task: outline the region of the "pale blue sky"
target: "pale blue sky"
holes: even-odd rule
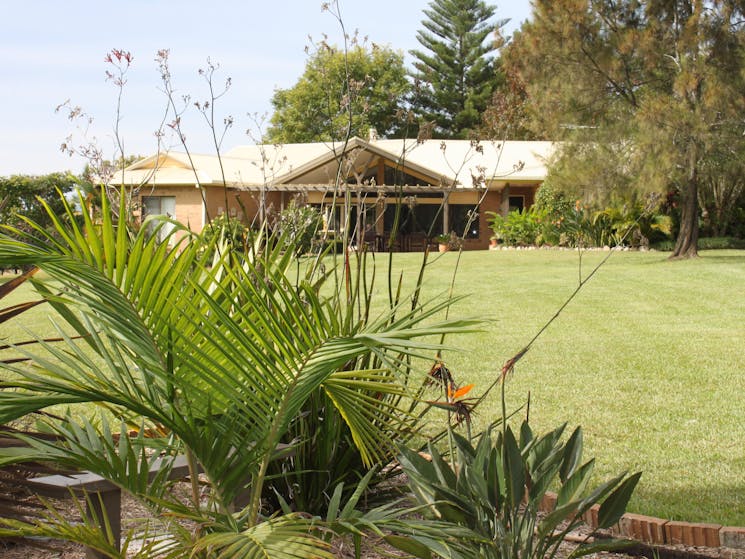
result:
[[[161,120],[166,101],[154,59],[158,49],[170,49],[172,80],[179,94],[190,94],[193,100],[206,99],[205,81],[196,74],[208,58],[220,64],[220,82],[230,75],[233,85],[228,94],[217,103],[218,116],[232,115],[236,122],[224,143],[225,148],[252,142],[244,133],[252,124],[247,114],[267,114],[271,111],[270,99],[275,89],[290,87],[303,71],[310,34],[315,40],[327,33],[330,42],[340,43],[342,34],[336,19],[321,10],[321,0],[232,1],[158,0],[96,1],[16,0],[2,3],[4,26],[0,39],[0,163],[0,176],[83,170],[84,160],[63,155],[58,146],[73,132],[75,146],[85,141],[63,114],[55,114],[55,107],[69,99],[95,119],[87,137],[96,140],[108,159],[115,154],[114,132],[117,89],[105,79],[105,54],[114,48],[130,51],[134,58],[123,93],[120,132],[126,154],[149,155],[157,149],[154,134]],[[341,0],[341,13],[348,32],[356,30],[373,42],[389,45],[404,52],[409,65],[408,50],[419,47],[415,37],[429,0]],[[184,118],[188,145],[196,152],[213,153],[202,117],[192,110]],[[497,18],[510,18],[508,34],[530,15],[529,0],[506,0],[497,4]],[[166,145],[176,145],[174,138],[166,138]]]

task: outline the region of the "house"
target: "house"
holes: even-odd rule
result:
[[[168,152],[141,159],[119,173],[111,183],[136,188],[143,215],[167,214],[188,225],[192,230],[200,231],[210,219],[225,213],[249,223],[282,210],[294,199],[322,209],[327,229],[338,231],[346,228],[355,236],[365,231],[365,238],[374,237],[379,248],[384,246],[393,229],[397,203],[401,201],[396,249],[417,250],[436,235],[453,231],[465,238],[465,249],[487,248],[491,233],[483,213],[490,211],[501,213],[531,207],[536,191],[546,176],[546,162],[553,150],[553,143],[516,141],[475,143],[465,140],[380,140],[373,137],[368,141],[354,137],[347,144],[321,143],[239,146],[219,156]],[[347,194],[351,197],[355,210],[347,221],[340,210]]]

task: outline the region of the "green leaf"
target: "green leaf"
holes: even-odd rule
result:
[[[403,469],[408,473],[415,473],[423,478],[433,482],[438,478],[432,463],[424,458],[417,452],[402,445],[399,445],[399,453],[398,460]]]
[[[434,446],[432,444],[428,444],[428,450],[432,459],[432,464],[437,475],[437,480],[442,486],[454,489],[457,481],[456,475],[450,464],[445,461]]]
[[[635,488],[641,476],[641,472],[637,472],[624,480],[609,496],[601,505],[598,515],[598,528],[608,528],[617,522],[624,513]]]
[[[591,491],[587,496],[582,499],[577,511],[579,515],[583,514],[593,505],[599,502],[617,486],[625,476],[625,473],[617,476],[603,483]]]
[[[431,559],[432,555],[428,547],[422,543],[415,540],[409,537],[393,535],[388,535],[383,538],[387,543],[404,552],[420,559]]]
[[[499,477],[501,469],[501,460],[496,449],[492,448],[487,460],[486,474],[487,486],[489,497],[489,502],[495,513],[499,514],[502,508],[503,498]]]
[[[557,506],[562,506],[579,498],[586,487],[592,475],[594,467],[594,459],[589,461],[577,470],[562,484],[557,497]]]
[[[371,468],[360,481],[339,515],[341,519],[345,519],[349,517],[367,488],[372,477],[377,473],[375,468]]]
[[[558,465],[561,458],[560,452],[561,450],[560,439],[566,425],[565,423],[559,427],[533,440],[524,453],[532,475],[536,476],[541,469],[553,469],[555,463]]]
[[[270,559],[305,559],[312,557],[319,559],[334,559],[328,543],[318,537],[310,520],[296,515],[284,515],[257,524],[239,533],[212,533],[198,539],[194,545],[194,552],[203,552],[208,550],[218,559],[232,559],[238,557],[262,557]]]
[[[473,461],[476,454],[476,450],[473,446],[470,440],[465,437],[457,432],[453,431],[452,436],[457,448],[463,455],[463,460],[469,463]]]
[[[505,434],[503,450],[504,470],[508,491],[507,495],[509,506],[513,508],[517,507],[522,500],[524,495],[524,489],[526,481],[526,473],[520,450],[511,429],[507,427]]]
[[[327,522],[331,522],[336,520],[337,516],[340,506],[342,495],[344,488],[344,483],[340,482],[336,486],[328,505],[326,517]]]
[[[610,551],[614,551],[635,545],[636,545],[636,541],[631,540],[609,539],[607,540],[599,540],[592,543],[584,544],[580,545],[568,555],[567,559],[572,559],[592,554]]]
[[[563,483],[571,476],[575,469],[580,463],[582,458],[583,442],[583,436],[581,427],[577,427],[568,440],[564,448],[563,458],[560,471],[560,478]]]
[[[520,447],[522,451],[532,442],[533,438],[533,433],[527,421],[523,421],[520,428]]]
[[[558,506],[551,512],[543,517],[539,522],[536,537],[540,540],[550,537],[559,525],[576,512],[575,504],[571,502],[560,507]]]

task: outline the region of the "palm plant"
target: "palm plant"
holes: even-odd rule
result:
[[[327,541],[312,529],[315,520],[293,512],[270,517],[262,497],[269,487],[271,463],[282,453],[299,452],[311,436],[297,427],[321,400],[326,414],[341,424],[365,466],[387,461],[395,451],[396,440],[417,430],[408,397],[409,360],[437,351],[439,335],[471,329],[472,321],[435,322],[433,317],[449,303],[418,304],[414,309],[390,308],[379,316],[363,320],[346,306],[349,282],[324,296],[317,278],[292,272],[294,255],[283,240],[254,239],[246,252],[219,250],[217,234],[208,244],[176,226],[163,244],[157,241],[157,226],[137,229],[115,221],[104,195],[101,223],[94,223],[84,211],[81,226],[66,202],[66,221],[50,213],[55,229],[50,233],[30,221],[31,233],[19,236],[0,235],[0,264],[34,265],[44,273],[29,281],[64,321],[56,326],[61,343],[45,341],[11,348],[25,360],[9,359],[1,364],[8,377],[0,383],[0,425],[57,405],[71,406],[67,416],[47,426],[62,438],[60,443],[27,438],[29,449],[0,461],[48,460],[101,475],[131,493],[158,516],[174,519],[163,527],[169,539],[156,550],[160,556],[181,557],[191,554],[209,556],[330,557]],[[178,454],[187,455],[192,481],[191,503],[180,502],[166,490],[167,463]],[[92,541],[89,532],[59,528],[58,535],[92,545],[115,558],[118,553],[104,537]],[[94,404],[101,409],[100,419],[78,418],[79,404]],[[151,481],[147,474],[153,459],[165,456],[163,476]],[[6,528],[18,533],[38,532],[39,526],[6,523]],[[196,481],[201,471],[210,488],[206,502]],[[178,521],[186,518],[198,529],[186,529]],[[133,427],[141,436],[126,436]]]

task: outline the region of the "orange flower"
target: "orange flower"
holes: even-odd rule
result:
[[[472,413],[475,406],[474,398],[452,402],[426,401],[431,405],[437,408],[447,410],[455,415],[456,423],[466,422],[469,426],[470,425]]]
[[[474,384],[469,384],[455,390],[453,385],[448,386],[448,401],[454,401],[460,398],[468,393],[474,386]]]

